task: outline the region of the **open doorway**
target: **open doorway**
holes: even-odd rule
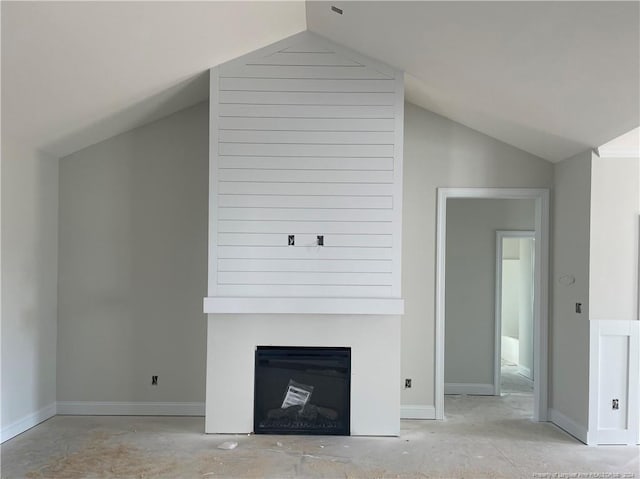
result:
[[[533,394],[534,376],[534,307],[535,253],[535,231],[513,231],[497,230],[496,237],[495,333],[495,342],[494,375],[495,395],[508,394]]]
[[[518,199],[534,200],[534,258],[535,270],[533,307],[534,315],[533,324],[534,332],[533,337],[534,361],[533,421],[547,421],[547,379],[548,283],[549,208],[549,193],[547,189],[509,188],[439,188],[438,193],[437,226],[436,299],[435,357],[436,369],[435,392],[435,419],[444,419],[445,376],[445,320],[447,309],[455,302],[456,296],[452,296],[447,287],[448,264],[447,243],[447,207],[451,199]],[[492,311],[492,322],[489,327],[493,347],[495,331]],[[495,293],[495,275],[491,273],[492,278],[488,278],[491,290]],[[492,395],[495,386],[493,374],[489,373],[492,390],[486,394]],[[489,361],[489,370],[494,371],[493,352]],[[495,260],[495,249],[492,250],[490,262]],[[495,242],[495,230],[491,234]],[[484,388],[488,384],[480,384]]]

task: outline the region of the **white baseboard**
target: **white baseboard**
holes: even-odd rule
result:
[[[57,403],[57,410],[59,415],[121,415],[144,416],[204,416],[205,410],[205,404],[200,402],[104,402],[82,401],[62,401]]]
[[[551,408],[548,411],[548,416],[550,421],[561,429],[585,444],[589,444],[588,432],[586,427],[579,424],[558,411]]]
[[[494,395],[494,384],[468,383],[445,383],[444,387],[444,391],[445,395],[457,395],[461,394],[472,395]]]
[[[48,419],[56,415],[56,403],[52,403],[47,406],[16,421],[3,428],[0,432],[0,443],[4,442],[22,433]]]
[[[419,405],[401,405],[401,419],[428,419],[430,420],[435,419],[435,406]]]
[[[527,379],[533,381],[533,377],[531,371],[531,369],[521,365],[519,365],[517,369],[518,374],[519,374]]]

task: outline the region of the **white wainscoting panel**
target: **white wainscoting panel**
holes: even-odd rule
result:
[[[640,379],[640,322],[636,320],[590,320],[589,405],[589,424],[588,444],[637,444],[640,419],[639,383]]]

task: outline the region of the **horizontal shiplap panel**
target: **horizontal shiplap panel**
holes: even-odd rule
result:
[[[340,118],[265,118],[243,117],[220,117],[218,125],[221,131],[226,129],[233,130],[259,130],[282,131],[350,131],[393,132],[394,128],[394,119],[384,119],[370,118],[362,119]]]
[[[392,144],[394,140],[394,132],[389,132],[337,131],[282,131],[260,130],[220,130],[218,136],[220,142],[241,143],[257,143],[268,144],[272,143],[285,144],[295,143],[296,144],[356,144],[360,145],[365,144]]]
[[[295,220],[300,221],[351,221],[355,222],[368,221],[392,221],[393,217],[393,209],[364,209],[348,208],[318,209],[296,208],[230,208],[220,207],[218,210],[218,220],[286,220],[291,221]]]
[[[260,170],[238,169],[221,169],[218,173],[218,180],[228,182],[271,182],[296,183],[300,182],[307,183],[313,182],[318,183],[393,183],[393,171],[363,171],[341,170]]]
[[[311,37],[303,37],[298,40],[297,38],[295,45],[286,48],[279,51],[285,53],[285,52],[292,53],[335,53],[335,49],[331,48],[324,44],[319,43],[317,38]]]
[[[291,247],[285,246],[281,247],[277,246],[270,247],[250,246],[217,246],[218,258],[238,258],[253,259],[253,258],[294,259],[392,259],[393,253],[392,248],[372,248],[350,247]]]
[[[325,52],[319,53],[307,52],[303,53],[283,52],[277,52],[267,56],[252,60],[246,64],[251,65],[268,65],[291,66],[317,66],[330,67],[334,66],[343,67],[362,67],[363,65],[355,61],[334,53]]]
[[[218,284],[237,284],[270,285],[284,284],[293,285],[363,285],[386,286],[391,285],[391,273],[345,273],[325,272],[321,273],[315,272],[218,272]]]
[[[218,272],[274,272],[278,271],[283,272],[357,272],[390,273],[392,270],[392,260],[324,260],[312,259],[308,260],[298,259],[220,259],[218,262]]]
[[[237,77],[235,78],[220,78],[219,83],[219,87],[220,91],[288,91],[293,92],[297,91],[308,92],[372,92],[389,93],[395,91],[395,84],[394,80],[344,80],[322,79],[291,79],[269,78],[245,78]]]
[[[239,143],[224,143],[220,142],[218,146],[219,154],[233,156],[266,156],[289,157],[307,156],[346,157],[389,157],[394,155],[394,148],[392,144],[386,145],[381,145],[325,144],[276,144],[254,143],[249,144]]]
[[[288,245],[288,233],[217,233],[218,245],[225,246],[284,246]],[[324,235],[324,248],[338,247],[365,247],[363,248],[384,247],[388,248],[392,247],[392,236],[381,234],[374,235],[368,234],[342,234],[338,235]],[[317,248],[317,234],[299,234],[295,236],[297,247],[308,247]]]
[[[228,77],[275,78],[292,79],[317,78],[340,79],[389,79],[393,77],[373,69],[362,66],[358,67],[344,66],[286,66],[264,65],[240,65],[229,68],[222,68],[219,75],[223,78]]]
[[[332,92],[283,92],[279,91],[275,92],[267,91],[219,91],[219,100],[220,104],[286,105],[382,105],[389,106],[394,104],[395,93],[361,92],[338,93]]]
[[[364,105],[346,106],[324,105],[258,105],[236,104],[218,104],[218,115],[222,117],[228,116],[235,117],[272,117],[295,118],[374,118],[394,119],[394,106],[376,106]]]
[[[393,199],[391,195],[383,196],[365,196],[361,197],[353,196],[331,196],[317,195],[313,196],[305,195],[259,195],[255,194],[247,195],[228,195],[220,194],[218,197],[218,206],[223,207],[238,207],[291,208],[363,208],[361,209],[374,208],[376,209],[393,207]]]
[[[307,222],[295,221],[246,221],[220,220],[218,223],[218,232],[223,233],[276,233],[299,234],[303,233],[314,234],[391,234],[393,230],[391,222],[315,222],[311,221]]]
[[[220,284],[217,288],[217,293],[219,296],[244,297],[330,297],[346,297],[351,298],[382,297],[384,298],[392,296],[392,286],[384,286],[316,285],[313,286],[293,285],[256,285],[252,286],[244,285],[230,285]]]
[[[225,182],[221,181],[218,185],[218,194],[257,195],[298,195],[355,196],[377,196],[392,195],[393,191],[393,184],[363,184],[331,183],[263,183],[241,182]],[[346,199],[343,204],[346,207],[351,207]]]
[[[368,234],[342,234],[340,235],[325,235],[324,240],[324,248],[349,247],[374,248],[391,248],[393,243],[393,238],[391,234],[378,234],[374,235]],[[304,239],[304,235],[301,235],[301,239]]]
[[[354,297],[375,298],[397,296],[397,240],[394,236],[398,212],[394,208],[394,174],[398,121],[399,104],[397,72],[341,50],[314,38],[306,44],[284,46],[221,66],[218,70],[216,104],[212,106],[212,126],[216,142],[212,152],[214,201],[213,250],[210,264],[215,270],[216,295],[230,297]],[[317,235],[324,235],[324,246],[317,246]],[[295,245],[288,247],[288,237],[295,234]]]
[[[325,169],[334,170],[394,170],[393,158],[362,158],[354,157],[352,158],[340,157],[331,158],[327,157],[322,158],[308,157],[272,157],[252,156],[248,157],[238,156],[218,156],[218,167],[221,169],[234,168],[249,169],[271,169],[278,170],[282,169],[303,170],[321,170]]]

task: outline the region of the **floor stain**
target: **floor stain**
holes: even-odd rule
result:
[[[153,457],[147,452],[135,447],[125,444],[117,444],[113,445],[106,443],[115,435],[100,431],[93,434],[89,441],[77,451],[65,456],[57,457],[38,470],[28,472],[25,477],[29,479],[82,479],[93,478],[116,479],[133,478],[138,479],[168,477],[177,477],[170,471],[176,471],[176,462],[163,456]]]

